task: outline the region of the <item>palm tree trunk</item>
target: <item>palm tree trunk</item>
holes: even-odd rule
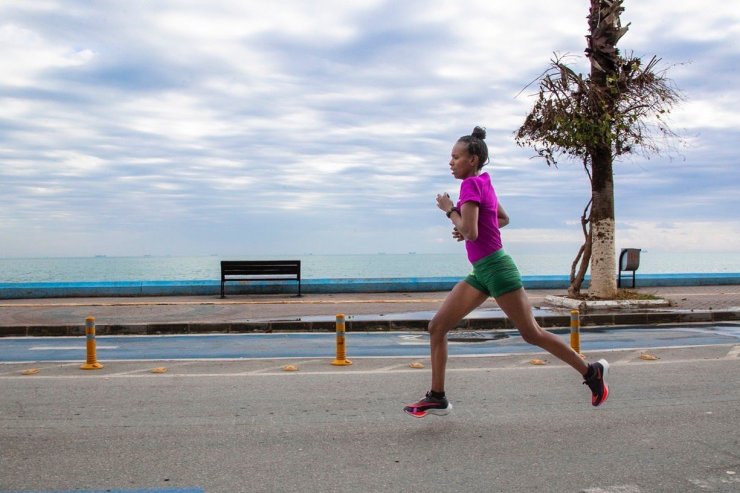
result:
[[[614,194],[613,187],[612,158],[610,149],[603,149],[592,154],[592,197],[593,201],[591,215],[591,279],[589,287],[589,295],[599,298],[614,298],[617,292],[616,279]]]
[[[614,298],[617,292],[616,279],[614,195],[613,184],[613,162],[612,145],[609,132],[605,131],[600,139],[594,143],[590,151],[592,175],[592,220],[591,225],[592,245],[590,295],[600,298]],[[615,44],[626,30],[621,29],[620,17],[622,0],[590,0],[589,26],[590,30],[587,53],[591,63],[590,81],[592,85],[591,112],[596,122],[601,122],[607,127],[611,125],[614,111],[616,107],[616,96],[609,86],[609,77],[613,78],[618,72],[619,53]]]

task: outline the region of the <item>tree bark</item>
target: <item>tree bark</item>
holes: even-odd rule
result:
[[[614,200],[613,179],[613,157],[611,141],[607,130],[593,146],[590,151],[592,175],[591,183],[592,187],[591,235],[592,245],[590,295],[600,298],[614,298],[617,293],[616,281]],[[597,122],[611,125],[617,97],[609,86],[609,77],[615,77],[618,72],[618,52],[616,44],[621,34],[620,18],[622,0],[590,0],[589,26],[590,30],[587,53],[591,62],[590,80],[592,85],[591,112]]]
[[[581,222],[584,238],[584,242],[579,251],[571,266],[570,283],[568,294],[571,297],[579,297],[581,288],[584,281],[585,275],[590,263],[592,247],[591,226],[590,228],[591,218],[590,211],[592,203],[592,198],[587,205],[581,217]],[[587,168],[586,171],[590,180],[591,176]]]
[[[617,293],[616,278],[614,198],[611,149],[607,148],[592,153],[592,197],[593,201],[591,215],[591,278],[588,291],[589,295],[600,298],[614,298]]]

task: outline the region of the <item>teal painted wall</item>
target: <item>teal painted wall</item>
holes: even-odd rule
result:
[[[140,281],[49,283],[0,283],[0,299],[23,299],[77,297],[124,297],[147,296],[220,296],[220,282],[216,280],[194,280],[190,281]],[[458,282],[460,278],[439,277],[435,278],[341,279],[306,279],[301,282],[301,290],[305,294],[384,292],[415,292],[448,291]],[[636,275],[637,287],[740,285],[740,273],[698,273],[694,274],[654,274]],[[297,293],[297,282],[254,281],[250,282],[230,282],[226,284],[226,294],[285,294]],[[526,289],[568,289],[568,276],[523,276],[523,281]],[[631,277],[623,280],[623,286],[631,286]]]

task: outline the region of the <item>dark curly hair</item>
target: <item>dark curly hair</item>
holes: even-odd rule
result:
[[[463,142],[467,144],[467,150],[470,155],[475,155],[479,157],[478,168],[479,169],[488,164],[489,158],[487,144],[485,143],[486,133],[485,128],[476,126],[471,135],[467,135],[459,138],[457,142]]]

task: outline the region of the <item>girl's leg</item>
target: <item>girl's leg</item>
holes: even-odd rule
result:
[[[496,302],[519,331],[523,338],[527,343],[539,346],[571,366],[583,376],[588,371],[588,364],[567,344],[559,337],[541,328],[535,320],[529,300],[523,288],[516,290],[495,298]]]
[[[480,291],[464,281],[460,281],[448,295],[440,308],[429,323],[428,328],[430,335],[430,341],[432,372],[432,383],[431,390],[438,392],[445,392],[445,372],[448,353],[447,342],[447,332],[453,328],[464,317],[480,305],[488,298],[487,294]]]

